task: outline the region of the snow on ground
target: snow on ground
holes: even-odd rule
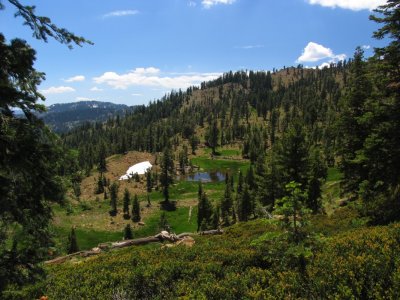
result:
[[[132,166],[127,170],[126,174],[120,177],[119,180],[127,180],[133,176],[136,172],[138,175],[142,175],[146,173],[149,168],[152,168],[152,166],[150,162],[149,161],[146,161],[139,163]]]

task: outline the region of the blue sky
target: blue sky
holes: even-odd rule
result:
[[[25,5],[36,5],[36,14],[49,16],[59,27],[63,27],[94,42],[93,46],[76,47],[72,50],[50,39],[47,44],[33,39],[30,29],[22,24],[22,19],[13,17],[15,10],[7,1],[3,1],[6,10],[1,11],[0,27],[7,40],[17,37],[25,39],[37,50],[36,68],[46,73],[46,81],[41,84],[40,89],[47,99],[46,105],[63,102],[72,102],[89,99],[134,105],[147,103],[162,96],[173,89],[185,88],[212,79],[229,70],[270,70],[300,64],[311,67],[318,66],[352,56],[357,46],[364,46],[367,56],[372,54],[372,48],[383,44],[370,37],[378,25],[367,19],[372,9],[386,0],[116,0],[112,1],[68,0],[40,0],[36,1],[20,0]]]

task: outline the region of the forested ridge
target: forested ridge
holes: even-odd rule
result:
[[[250,156],[253,162],[257,160],[253,153],[263,154],[288,127],[296,119],[301,120],[310,138],[311,144],[321,144],[328,159],[332,160],[336,138],[333,127],[340,111],[338,103],[345,84],[350,62],[343,61],[321,70],[305,69],[300,65],[273,72],[263,72],[243,71],[226,73],[215,81],[202,83],[201,88],[191,87],[186,92],[173,91],[159,100],[139,108],[134,112],[124,116],[111,118],[106,123],[87,124],[70,132],[62,137],[66,145],[79,150],[81,166],[89,170],[96,163],[100,146],[104,145],[108,155],[134,150],[152,152],[161,152],[170,139],[175,146],[185,143],[189,146],[197,140],[210,146],[223,146],[237,143],[244,144],[244,156]],[[212,142],[207,133],[214,124],[218,127],[218,136]],[[262,151],[253,148],[261,147]]]

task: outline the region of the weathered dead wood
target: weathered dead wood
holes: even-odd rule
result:
[[[140,238],[138,239],[128,240],[112,243],[111,248],[111,249],[120,248],[136,245],[144,245],[150,243],[156,242],[160,242],[160,239],[153,236],[153,237]]]
[[[219,235],[223,233],[224,230],[218,229],[216,230],[212,230],[204,231],[197,233],[182,233],[178,235],[168,233],[167,231],[163,231],[156,235],[148,237],[122,241],[111,243],[102,243],[97,246],[91,250],[85,251],[81,251],[64,256],[60,257],[50,260],[43,262],[46,264],[59,264],[64,262],[71,258],[76,256],[87,257],[99,254],[105,250],[112,249],[124,248],[125,247],[143,245],[156,242],[159,243],[166,241],[173,243],[177,243],[182,242],[188,237],[196,235]],[[190,244],[191,247],[194,243],[194,239],[188,239]]]

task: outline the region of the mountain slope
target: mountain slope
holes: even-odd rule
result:
[[[108,102],[94,101],[79,101],[81,102],[70,103],[54,104],[48,107],[48,111],[39,116],[55,131],[61,133],[69,130],[86,122],[105,121],[109,116],[122,115],[127,111],[132,109],[125,105]]]

